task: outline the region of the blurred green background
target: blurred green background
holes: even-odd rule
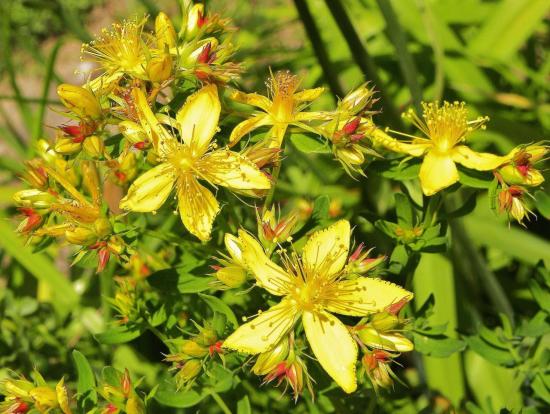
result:
[[[336,97],[369,79],[380,93],[378,123],[404,130],[399,112],[424,100],[465,100],[473,113],[491,117],[487,130],[474,133],[472,147],[504,154],[519,143],[536,142],[550,135],[550,85],[549,22],[550,4],[547,0],[293,0],[208,0],[207,6],[232,19],[240,29],[234,40],[240,47],[236,60],[244,61],[247,69],[240,86],[247,90],[265,91],[264,81],[269,69],[289,69],[303,76],[304,87],[326,85]],[[37,312],[43,304],[35,301],[61,293],[64,301],[56,306],[73,306],[86,286],[95,284],[92,274],[68,268],[71,253],[64,248],[33,255],[13,232],[11,196],[21,185],[17,178],[23,167],[22,161],[33,155],[32,141],[51,134],[51,127],[62,123],[54,86],[60,82],[81,83],[88,68],[79,61],[80,45],[115,20],[136,14],[166,12],[179,22],[179,5],[172,0],[1,0],[0,5],[0,219],[0,308],[4,340],[0,340],[0,367],[49,368],[52,376],[63,373],[68,357],[63,349],[102,329],[104,322],[93,299],[82,301],[71,321]],[[429,255],[422,261],[415,280],[418,303],[434,292],[440,323],[449,322],[448,333],[466,324],[472,313],[461,304],[460,286],[455,296],[455,275],[476,284],[481,271],[497,276],[519,314],[530,312],[528,284],[533,265],[541,258],[550,266],[549,195],[538,194],[539,219],[529,222],[526,231],[494,217],[484,199],[462,223],[469,244],[473,241],[482,250],[452,251],[449,256]],[[497,412],[501,407],[521,407],[520,389],[514,372],[493,364],[470,351],[446,359],[426,358],[424,378],[428,386],[414,399],[442,394],[453,403],[472,398],[483,412]],[[364,195],[380,214],[386,212],[394,191],[373,179],[367,180]],[[81,340],[81,351],[108,360],[108,351]],[[113,356],[127,363],[138,358],[129,347],[121,346]],[[335,102],[328,93],[317,105],[329,109]],[[155,369],[143,362],[140,374],[154,377]],[[69,284],[67,274],[78,282]],[[18,328],[6,327],[8,320]]]

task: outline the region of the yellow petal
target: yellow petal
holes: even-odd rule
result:
[[[214,220],[219,211],[219,205],[212,192],[203,186],[192,176],[181,177],[178,183],[178,206],[181,219],[185,227],[194,235],[203,241],[209,240]]]
[[[285,134],[289,124],[283,123],[279,123],[274,125],[267,134],[265,139],[268,140],[268,148],[281,148]]]
[[[176,118],[183,141],[192,148],[193,154],[196,156],[203,154],[207,149],[212,139],[218,128],[218,124],[221,108],[216,85],[211,84],[206,86],[187,98],[186,102],[176,115]]]
[[[242,265],[244,264],[242,256],[242,250],[239,238],[227,232],[224,237],[224,242],[226,249],[232,258],[235,262]]]
[[[311,89],[306,89],[297,93],[293,94],[293,99],[297,102],[301,102],[312,101],[316,99],[324,92],[325,88],[321,87],[317,88]]]
[[[417,157],[421,156],[433,146],[432,142],[426,139],[420,138],[415,139],[413,143],[408,143],[400,141],[390,136],[380,129],[376,129],[369,135],[375,144],[380,145],[389,150],[395,152],[408,154]]]
[[[421,166],[419,176],[422,189],[425,195],[430,196],[447,187],[451,186],[459,180],[458,172],[455,164],[450,154],[441,154],[433,150],[426,154]]]
[[[229,140],[230,146],[234,146],[244,136],[248,134],[252,131],[262,126],[270,124],[270,118],[266,115],[258,115],[243,121],[236,126],[231,133]]]
[[[246,266],[253,274],[257,282],[258,286],[263,288],[275,295],[284,295],[288,294],[292,286],[292,277],[284,270],[279,266],[272,262],[266,255],[262,247],[257,240],[245,231],[240,230],[239,235],[242,251],[242,257]]]
[[[311,313],[306,311],[303,316],[303,323],[307,338],[311,348],[315,356],[323,368],[338,385],[347,393],[351,393],[355,391],[357,387],[356,374],[357,346],[344,324],[337,318],[326,312]]]
[[[235,101],[241,103],[246,104],[257,107],[265,111],[265,112],[269,112],[272,102],[269,98],[263,96],[256,93],[246,93],[236,90],[231,92],[230,98]]]
[[[195,167],[200,173],[201,177],[215,185],[219,185],[233,189],[239,190],[262,189],[269,189],[271,184],[267,176],[260,171],[256,165],[240,154],[223,148],[222,150],[214,151],[206,155],[195,163]]]
[[[345,315],[356,316],[364,316],[368,314],[383,311],[389,306],[404,300],[409,300],[413,297],[412,293],[395,284],[380,279],[367,277],[360,277],[353,280],[343,280],[336,282],[330,298],[326,302],[326,308],[331,312]]]
[[[171,143],[175,143],[175,138],[162,126],[150,108],[147,99],[142,91],[138,88],[134,88],[132,92],[133,97],[137,114],[143,129],[150,138],[156,151],[163,157],[169,150]]]
[[[327,228],[316,232],[311,235],[305,245],[302,252],[302,258],[305,270],[310,275],[317,275],[323,277],[331,277],[340,271],[344,266],[346,262],[349,249],[350,235],[350,223],[346,220],[340,220]]]
[[[268,351],[275,346],[278,342],[293,326],[299,316],[294,308],[286,300],[259,314],[257,317],[241,326],[223,342],[223,347],[245,353],[252,354],[256,354]]]
[[[483,171],[489,171],[497,168],[505,162],[509,161],[508,157],[500,156],[488,153],[479,153],[474,151],[465,145],[454,147],[453,152],[453,160],[458,163],[468,168]]]
[[[173,167],[167,163],[163,163],[151,169],[136,179],[130,187],[126,196],[121,200],[120,205],[121,209],[129,210],[139,212],[149,212],[158,210],[166,200],[172,189],[175,181]]]

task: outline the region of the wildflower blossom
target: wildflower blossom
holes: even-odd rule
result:
[[[422,138],[401,133],[398,134],[410,137],[412,142],[404,142],[396,140],[386,135],[383,131],[377,129],[370,135],[374,141],[393,151],[409,154],[414,157],[423,157],[419,176],[422,189],[425,195],[432,195],[460,180],[456,164],[460,164],[467,168],[482,171],[489,171],[495,169],[508,160],[509,158],[488,153],[477,153],[464,144],[468,134],[477,129],[484,129],[488,117],[479,117],[471,121],[467,120],[467,109],[463,102],[444,102],[441,106],[437,101],[435,103],[422,103],[423,109],[422,120],[412,109],[403,114],[426,136]]]
[[[239,232],[243,260],[256,279],[256,284],[274,295],[282,297],[280,302],[266,311],[260,312],[256,318],[240,327],[224,341],[224,347],[248,354],[259,354],[270,350],[287,334],[292,330],[296,322],[301,319],[310,346],[318,361],[325,370],[344,391],[351,393],[356,389],[355,367],[357,358],[357,346],[348,329],[333,313],[354,316],[361,316],[380,311],[399,301],[412,298],[412,294],[398,286],[378,279],[363,277],[348,279],[343,271],[349,251],[350,223],[342,219],[326,229],[312,234],[303,249],[301,255],[282,256],[284,268],[270,261],[258,241],[245,231]]]
[[[189,98],[176,117],[176,127],[180,134],[181,141],[162,126],[149,107],[146,97],[140,89],[133,89],[139,118],[143,128],[148,135],[162,162],[136,179],[129,189],[128,193],[120,203],[122,209],[139,212],[155,212],[164,203],[175,185],[178,199],[178,208],[182,222],[187,229],[201,240],[209,240],[214,219],[220,208],[215,196],[205,187],[200,184],[198,178],[214,185],[221,185],[233,190],[270,189],[270,181],[255,165],[242,155],[224,148],[215,150],[211,140],[217,130],[218,121],[221,109],[216,86],[210,85],[203,88]]]
[[[299,78],[287,71],[274,73],[267,82],[269,97],[263,96],[256,93],[244,93],[236,90],[232,93],[231,98],[238,102],[254,106],[263,111],[242,122],[235,127],[230,136],[230,146],[234,145],[245,135],[260,127],[267,126],[271,127],[266,140],[269,148],[280,148],[288,127],[292,125],[306,131],[318,133],[305,123],[309,121],[328,119],[327,113],[321,112],[308,112],[304,111],[310,103],[319,97],[323,92],[325,88],[308,89],[298,92]]]

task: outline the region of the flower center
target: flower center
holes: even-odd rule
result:
[[[291,295],[297,307],[301,311],[314,311],[317,307],[322,306],[323,298],[323,292],[325,287],[325,283],[317,278],[313,278],[300,285],[296,286],[295,291]]]
[[[291,121],[293,116],[295,103],[293,97],[299,82],[298,77],[287,71],[282,71],[277,73],[267,82],[268,89],[272,97],[272,112],[271,114],[277,122],[287,123]]]
[[[182,173],[188,172],[193,170],[194,163],[195,159],[192,155],[192,152],[186,147],[183,146],[179,148],[170,156],[169,161],[174,167],[174,168]]]

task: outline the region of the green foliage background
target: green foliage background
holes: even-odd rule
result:
[[[490,115],[489,129],[476,132],[471,146],[504,154],[518,144],[543,140],[550,132],[550,104],[549,3],[545,0],[437,0],[313,0],[231,1],[211,0],[207,6],[233,18],[240,29],[234,42],[241,46],[237,57],[249,66],[242,88],[263,91],[267,69],[290,69],[304,76],[303,87],[326,85],[338,96],[367,80],[375,81],[383,111],[377,122],[400,127],[399,112],[424,100],[466,100],[473,113]],[[446,251],[418,254],[419,264],[412,281],[416,295],[415,354],[399,373],[409,384],[381,394],[371,412],[413,413],[458,410],[475,413],[518,412],[542,414],[550,402],[549,345],[549,298],[550,234],[550,194],[537,194],[538,219],[521,228],[493,215],[486,197],[472,199],[467,191],[458,191],[448,203],[447,212],[463,207],[468,214],[460,218],[447,217],[451,232]],[[134,377],[144,376],[143,388],[148,391],[165,376],[166,367],[159,363],[162,344],[148,332],[129,342],[102,337],[112,313],[106,298],[112,294],[109,280],[117,270],[113,267],[99,278],[87,267],[67,267],[70,257],[65,249],[53,246],[35,255],[13,231],[11,196],[20,186],[16,178],[24,159],[32,154],[32,141],[49,133],[42,126],[47,111],[60,108],[49,90],[65,78],[59,65],[77,66],[79,54],[63,55],[58,52],[76,38],[83,42],[91,37],[86,25],[92,12],[104,15],[106,25],[117,17],[147,11],[154,15],[160,9],[177,12],[174,2],[128,1],[113,10],[106,1],[44,1],[6,0],[0,6],[0,100],[0,202],[3,208],[0,218],[0,378],[10,369],[28,373],[34,366],[48,379],[57,379],[65,374],[77,378],[70,351],[76,347],[96,368],[110,364],[120,369],[128,367]],[[395,222],[398,185],[367,169],[368,179],[357,181],[347,178],[328,156],[310,154],[290,158],[278,186],[277,199],[303,197],[312,200],[324,195],[339,201],[358,226],[357,235],[390,256],[390,267],[405,264],[403,242],[389,238],[378,218]],[[248,381],[231,389],[217,382],[218,391],[234,412],[365,412],[367,394],[348,397],[334,390],[320,395],[316,405],[304,398],[296,405],[287,398],[278,399],[279,391]],[[220,412],[210,396],[201,394],[194,409],[154,406],[154,412]],[[423,202],[418,188],[405,180],[400,186],[414,201]],[[41,78],[41,86],[29,89],[27,74]],[[432,310],[423,314],[419,309],[424,302],[436,300]],[[329,94],[318,107],[331,107]]]

